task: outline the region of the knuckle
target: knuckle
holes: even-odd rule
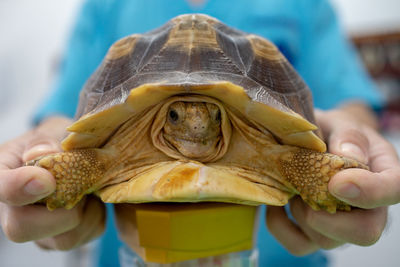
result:
[[[287,245],[286,248],[290,254],[294,255],[299,257],[307,255],[317,250],[312,246],[303,246]]]
[[[372,215],[367,218],[363,219],[362,232],[360,239],[359,245],[366,246],[370,246],[376,243],[380,238],[385,228],[387,219],[387,213],[384,208],[379,208],[374,211]]]
[[[18,179],[10,179],[13,178],[17,178],[21,176],[22,174],[20,170],[21,169],[15,169],[14,172],[15,177],[9,177],[5,178],[1,184],[0,189],[0,201],[6,204],[15,204],[18,193],[21,190],[18,190],[18,183],[21,181]]]
[[[304,256],[306,254],[304,250],[302,248],[298,248],[290,247],[291,248],[287,248],[290,254],[294,255],[295,256]]]
[[[328,238],[321,235],[320,236],[316,238],[315,243],[318,244],[319,247],[323,249],[328,250],[338,247],[340,245],[335,241],[333,240]]]
[[[82,238],[82,233],[76,230],[78,229],[76,228],[73,229],[68,231],[52,237],[51,236],[50,241],[45,244],[48,248],[61,251],[67,251],[77,247],[77,246]]]
[[[3,230],[4,233],[7,238],[8,239],[16,243],[23,243],[28,241],[30,240],[26,240],[22,234],[18,231],[15,231],[15,228],[9,227],[4,227]]]
[[[71,212],[69,216],[66,218],[65,225],[68,225],[70,229],[71,229],[75,228],[81,224],[83,217],[83,213],[81,212]]]
[[[54,246],[53,249],[61,251],[67,251],[73,249],[77,244],[77,238],[72,235],[64,236],[55,238],[54,243],[53,242]]]
[[[8,205],[17,206],[21,206],[32,203],[38,200],[44,196],[30,194],[26,189],[26,186],[38,173],[36,169],[38,167],[32,167],[24,166],[11,170],[7,171],[7,175],[3,177],[0,182],[0,202],[4,203]]]
[[[14,208],[6,207],[5,208],[1,210],[3,211],[1,215],[1,223],[3,231],[6,237],[10,240],[17,243],[21,243],[25,242],[30,241],[25,232],[25,229],[27,229],[27,227],[23,222],[23,220],[19,220],[18,217],[18,213],[13,212]]]
[[[362,237],[362,238],[360,241],[359,245],[364,246],[370,246],[376,243],[379,239],[382,233],[382,232],[375,228],[371,228],[373,229],[368,229]]]
[[[15,200],[14,193],[9,190],[4,190],[0,193],[1,195],[0,200],[5,204],[10,205],[15,204],[16,201]]]
[[[364,154],[368,154],[366,152],[369,146],[370,146],[369,141],[365,134],[364,134],[362,130],[358,129],[360,127],[356,127],[353,125],[354,126],[349,126],[339,131],[334,132],[331,136],[329,140],[330,146],[335,150],[331,151],[335,154],[339,154],[342,155],[343,153],[339,147],[339,145],[343,144],[344,143],[351,143],[357,145],[358,148],[361,149]]]
[[[63,224],[69,228],[67,229],[73,229],[80,225],[82,221],[85,214],[82,203],[84,201],[82,201],[79,203],[71,209],[69,210],[61,208],[56,210],[52,211],[53,213],[58,212],[62,215],[64,219]]]
[[[51,241],[51,238],[45,238],[47,239],[37,240],[33,242],[37,245],[37,246],[43,250],[51,250],[53,249],[51,245],[48,244],[49,241]]]

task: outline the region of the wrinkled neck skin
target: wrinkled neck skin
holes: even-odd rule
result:
[[[219,101],[211,97],[195,95],[171,97],[159,104],[140,113],[131,118],[119,128],[104,148],[108,150],[113,150],[117,159],[108,163],[109,174],[103,180],[115,184],[132,178],[139,174],[150,170],[155,166],[177,160],[188,162],[192,161],[220,168],[226,167],[228,171],[233,171],[258,183],[266,183],[266,176],[273,178],[268,183],[273,184],[276,188],[283,187],[272,180],[280,180],[275,169],[274,155],[282,154],[282,145],[276,146],[277,142],[268,130],[257,124],[248,120],[232,108],[227,108]]]

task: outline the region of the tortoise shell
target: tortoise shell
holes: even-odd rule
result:
[[[171,96],[192,94],[211,96],[236,109],[246,116],[264,126],[283,144],[295,145],[320,151],[326,151],[325,145],[314,132],[318,128],[314,125],[313,106],[311,92],[305,83],[275,45],[261,37],[234,29],[209,16],[198,14],[190,14],[176,17],[157,29],[141,35],[132,35],[119,40],[111,47],[102,63],[88,81],[81,92],[79,105],[76,116],[78,120],[67,129],[72,132],[63,142],[63,149],[68,150],[79,148],[99,147],[110,137],[115,130],[133,115]]]

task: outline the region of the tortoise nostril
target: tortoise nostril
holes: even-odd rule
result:
[[[206,126],[202,125],[193,125],[192,128],[194,131],[204,131],[206,128]]]

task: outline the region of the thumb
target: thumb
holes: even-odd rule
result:
[[[32,166],[28,166],[13,168],[8,168],[6,166],[0,169],[0,202],[19,206],[33,203],[43,198],[55,190],[55,181],[51,173],[41,168]],[[20,138],[20,139],[24,141],[22,146],[20,160],[27,162],[41,156],[59,151],[60,149],[58,140],[38,130],[32,130]],[[3,160],[8,157],[10,157],[10,149],[3,148],[2,154]],[[13,142],[18,142],[18,138]]]
[[[40,124],[36,129],[31,132],[29,141],[26,143],[25,150],[22,156],[22,160],[26,162],[34,159],[40,156],[61,151],[60,141],[64,138],[66,133],[65,131],[66,127],[72,123],[72,120],[64,117],[50,117]]]
[[[30,131],[24,135],[11,141],[0,149],[0,201],[9,205],[15,205],[19,206],[33,203],[45,197],[55,190],[55,181],[51,173],[41,168],[29,166],[20,167],[23,154],[26,154],[25,159],[39,155],[38,151],[44,152],[44,147],[38,149],[34,148],[40,144],[45,144],[50,145],[50,149],[46,148],[46,151],[49,152],[57,147],[56,142],[49,141],[43,136],[38,134],[34,131]]]
[[[329,150],[331,153],[351,158],[368,165],[369,159],[368,153],[370,145],[367,136],[358,128],[342,126],[335,129],[329,137]],[[369,172],[365,170],[349,169],[340,172],[333,176],[329,184],[329,191],[336,197],[354,206],[361,207],[365,207],[365,204],[363,200],[363,191],[359,184],[360,180],[358,180]]]
[[[23,153],[22,158],[23,161],[26,162],[48,154],[55,153],[61,151],[61,148],[58,140],[51,137],[45,134],[39,133],[41,132],[36,132],[32,137],[32,139],[27,144]]]
[[[47,120],[39,126],[23,135],[0,146],[0,202],[6,203],[12,205],[24,205],[36,202],[54,191],[56,186],[56,183],[51,173],[44,169],[33,166],[27,166],[21,167],[21,163],[31,160],[43,155],[60,151],[59,139],[61,140],[65,128],[71,121],[65,118],[55,117]]]
[[[41,168],[29,166],[26,166],[15,169],[7,170],[0,170],[0,202],[6,203],[6,204],[19,206],[33,203],[47,196],[55,190],[55,181],[51,173]]]
[[[335,154],[346,157],[354,159],[364,164],[368,164],[369,160],[368,154],[369,148],[369,143],[368,139],[361,129],[353,128],[341,128],[339,127],[334,130],[329,137],[328,144],[329,148],[329,152]]]

